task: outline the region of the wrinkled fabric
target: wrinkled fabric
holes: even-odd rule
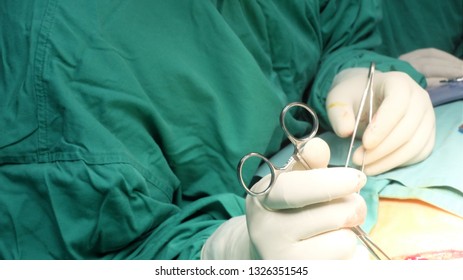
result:
[[[289,101],[304,100],[317,108],[327,127],[324,99],[332,79],[340,70],[354,66],[366,66],[374,59],[379,70],[401,69],[422,83],[423,78],[406,64],[363,50],[373,48],[380,40],[373,32],[378,10],[376,1],[95,1],[24,1],[10,0],[0,2],[1,23],[0,52],[0,123],[2,127],[0,142],[0,259],[197,259],[203,243],[223,221],[244,213],[244,192],[236,178],[236,164],[244,154],[254,151],[269,155],[279,150],[284,138],[278,123],[279,112]],[[250,166],[249,174],[258,166]]]
[[[437,121],[436,126],[436,147],[430,157],[424,161],[418,164],[398,169],[379,175],[377,179],[388,179],[392,181],[389,187],[381,191],[380,195],[384,197],[399,198],[416,198],[463,217],[463,178],[461,174],[463,169],[463,133],[458,129],[463,123],[463,101],[457,101],[435,108]],[[410,188],[404,188],[405,185]]]
[[[457,0],[436,1],[430,0],[408,1],[398,0],[382,0],[382,16],[379,25],[379,29],[383,42],[375,49],[379,52],[391,56],[396,57],[414,50],[424,48],[436,48],[463,59],[463,0]]]

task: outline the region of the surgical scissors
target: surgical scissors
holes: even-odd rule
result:
[[[277,178],[282,173],[291,170],[296,163],[301,163],[304,167],[308,169],[310,168],[308,164],[301,155],[306,143],[316,135],[319,127],[319,121],[317,115],[310,107],[303,103],[299,102],[293,102],[284,107],[280,115],[280,124],[288,139],[290,140],[294,147],[294,151],[292,155],[284,166],[280,168],[276,167],[272,162],[260,153],[253,152],[246,155],[239,162],[237,171],[239,180],[241,184],[249,195],[256,196],[266,194],[271,189]],[[271,175],[269,184],[264,190],[257,192],[252,191],[251,189],[244,180],[243,175],[243,167],[246,161],[253,157],[257,157],[264,161],[270,170]],[[313,119],[312,128],[309,134],[301,138],[294,136],[288,129],[285,121],[287,112],[294,107],[300,107],[306,110],[310,114]]]
[[[270,160],[261,154],[253,152],[246,155],[239,162],[237,171],[239,180],[241,184],[250,196],[254,196],[263,195],[269,192],[279,175],[283,172],[290,171],[297,162],[301,163],[306,168],[310,168],[308,164],[302,157],[302,152],[306,143],[316,135],[319,125],[319,121],[317,115],[310,107],[303,103],[295,102],[285,106],[280,115],[280,122],[281,126],[288,138],[292,143],[294,147],[294,151],[292,155],[284,166],[280,168],[275,167]],[[243,175],[243,167],[245,162],[252,157],[261,158],[270,170],[270,181],[266,188],[259,192],[255,192],[244,182]],[[290,109],[297,106],[301,107],[311,114],[313,121],[311,132],[306,137],[298,138],[291,134],[287,128],[285,121],[285,116]],[[366,87],[361,99],[357,114],[348,154],[347,157],[345,167],[348,167],[350,160],[358,128],[365,104],[367,96],[370,96],[369,104],[368,123],[371,122],[373,111],[373,81],[376,63],[372,62],[369,70]],[[357,236],[361,242],[374,257],[379,260],[384,259],[390,260],[390,258],[378,245],[373,242],[365,231],[359,226],[350,228]],[[361,171],[363,172],[364,168],[364,164],[365,152],[362,161]]]

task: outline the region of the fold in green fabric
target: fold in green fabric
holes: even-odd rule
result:
[[[374,59],[379,70],[402,69],[419,81],[423,78],[405,64],[364,50],[374,48],[379,42],[375,27],[379,5],[374,1],[163,1],[84,1],[58,0],[26,1],[7,0],[0,3],[1,22],[0,33],[0,122],[2,126],[0,143],[0,259],[197,259],[202,245],[217,227],[231,217],[244,214],[244,192],[236,177],[236,165],[243,155],[253,151],[270,156],[284,144],[284,137],[278,123],[279,111],[290,101],[310,102],[322,117],[325,128],[329,128],[324,110],[324,99],[334,76],[343,68],[367,66]],[[249,174],[254,173],[258,166],[250,167]]]

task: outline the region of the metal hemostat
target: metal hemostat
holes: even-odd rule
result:
[[[244,156],[238,164],[237,173],[240,182],[243,187],[250,196],[264,195],[270,191],[279,175],[284,172],[291,170],[295,163],[301,163],[304,167],[309,168],[308,164],[304,160],[301,154],[307,142],[311,140],[317,134],[319,126],[319,121],[317,115],[310,107],[303,103],[297,102],[287,104],[280,114],[280,124],[286,135],[294,147],[294,151],[292,155],[284,166],[280,168],[276,167],[271,161],[264,156],[258,153],[250,153]],[[248,185],[243,178],[243,167],[246,161],[251,158],[257,158],[261,160],[266,164],[270,171],[270,180],[266,188],[259,192],[255,192],[251,190],[251,186]],[[308,112],[313,119],[312,128],[309,134],[301,138],[295,137],[288,129],[285,123],[285,117],[288,111],[294,107],[300,107]],[[347,167],[350,161],[355,139],[360,121],[361,116],[365,106],[367,96],[369,96],[369,115],[368,122],[371,122],[373,107],[373,81],[375,69],[375,63],[372,61],[369,71],[365,92],[363,93],[356,119],[350,146],[346,161],[345,167]],[[368,234],[361,229],[360,226],[350,228],[357,236],[362,243],[376,259],[380,260],[384,259],[391,260],[369,237]],[[362,162],[361,171],[364,169],[364,162]]]
[[[360,105],[357,113],[356,120],[346,161],[345,167],[348,167],[352,153],[356,136],[362,113],[364,109],[367,97],[369,96],[369,112],[368,123],[370,123],[372,119],[373,109],[373,99],[374,95],[373,90],[373,85],[375,68],[375,64],[373,61],[370,66],[366,87],[361,99]],[[376,259],[380,260],[384,259],[389,260],[391,259],[380,247],[373,242],[368,235],[359,225],[350,229],[358,236],[358,238],[362,243]],[[364,167],[365,152],[364,152],[362,161],[361,170],[363,173]]]

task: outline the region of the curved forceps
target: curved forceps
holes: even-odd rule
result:
[[[254,196],[263,195],[269,192],[273,186],[278,176],[283,172],[291,170],[297,162],[301,163],[306,168],[310,168],[307,162],[303,159],[302,154],[305,144],[315,136],[319,127],[319,121],[317,115],[310,107],[303,103],[299,102],[293,102],[284,107],[280,115],[280,124],[288,139],[290,140],[294,147],[294,151],[292,155],[284,166],[280,168],[277,167],[268,159],[260,153],[253,152],[246,155],[240,160],[237,171],[239,180],[241,184],[249,195]],[[251,157],[257,157],[264,161],[270,170],[270,181],[267,187],[263,191],[257,192],[252,191],[250,187],[244,182],[243,175],[243,167],[245,162]],[[294,107],[300,107],[304,109],[312,116],[313,120],[312,129],[310,133],[302,138],[298,138],[291,134],[286,126],[285,117],[288,111]]]

